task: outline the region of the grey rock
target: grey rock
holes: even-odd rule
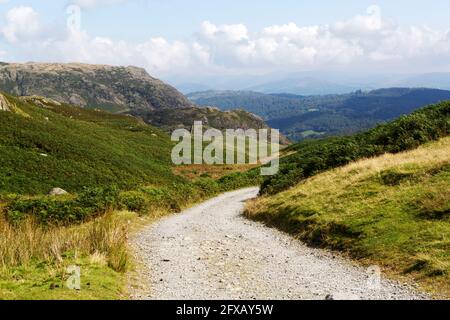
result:
[[[69,193],[63,189],[59,188],[53,188],[49,193],[49,195],[54,196],[56,196],[65,195]]]
[[[9,102],[3,94],[0,94],[0,111],[11,111],[10,106],[11,106]]]

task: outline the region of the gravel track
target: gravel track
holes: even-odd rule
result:
[[[141,231],[132,241],[135,255],[140,265],[137,278],[130,293],[132,299],[264,299],[324,299],[328,296],[337,299],[427,299],[427,295],[415,291],[412,287],[382,278],[379,282],[365,269],[357,266],[349,260],[327,251],[308,247],[288,235],[244,218],[242,212],[245,201],[255,197],[259,191],[256,187],[224,194],[179,214],[164,218]]]

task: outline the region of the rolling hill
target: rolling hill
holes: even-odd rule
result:
[[[450,91],[421,88],[389,88],[364,92],[358,91],[351,94],[316,96],[299,96],[288,94],[274,94],[268,95],[254,92],[210,91],[195,93],[187,95],[193,102],[202,105],[216,106],[224,110],[229,110],[235,108],[242,108],[260,116],[273,128],[278,128],[291,140],[298,141],[313,138],[320,138],[337,135],[346,135],[371,128],[379,124],[396,118],[402,115],[408,114],[425,105],[450,99]]]
[[[158,188],[171,188],[176,184],[178,189],[184,186],[192,189],[179,196],[189,199],[188,192],[201,195],[203,186],[210,192],[226,191],[250,183],[246,179],[257,181],[261,178],[254,173],[226,176],[223,181],[204,180],[200,182],[201,186],[194,186],[190,180],[185,178],[176,171],[171,159],[171,154],[174,144],[167,133],[160,129],[147,124],[141,119],[128,115],[114,114],[99,110],[88,109],[58,102],[52,99],[36,96],[16,97],[0,93],[0,198],[9,194],[32,195],[45,195],[54,188],[61,188],[71,193],[79,193],[88,188],[115,186],[122,190],[135,190],[145,186],[152,186]],[[233,118],[234,113],[230,113],[230,126],[238,120]],[[234,171],[231,165],[226,172],[232,174]],[[201,109],[201,112],[216,112],[213,110]],[[216,172],[221,168],[211,168]],[[184,114],[175,112],[174,116]],[[219,121],[223,121],[221,114]]]
[[[240,112],[224,113],[219,110],[208,112],[196,106],[174,88],[161,81],[150,76],[144,69],[131,66],[127,67],[73,63],[66,64],[50,63],[28,63],[24,64],[8,63],[1,63],[0,68],[0,91],[19,96],[42,96],[56,101],[89,109],[98,109],[114,113],[129,114],[144,118],[148,123],[161,127],[168,132],[179,127],[191,127],[195,121],[202,121],[215,124],[217,129],[234,128],[241,126],[258,128],[267,126],[261,119],[247,112]],[[182,117],[176,116],[179,112]]]

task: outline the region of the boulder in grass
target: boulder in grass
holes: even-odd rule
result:
[[[64,195],[68,194],[68,192],[60,188],[55,188],[53,189],[49,192],[50,197],[51,196],[57,196]]]

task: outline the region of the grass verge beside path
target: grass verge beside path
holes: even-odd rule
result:
[[[285,230],[311,245],[329,248],[346,252],[364,263],[381,265],[389,274],[398,277],[406,277],[419,283],[427,290],[450,299],[450,138],[444,138],[437,142],[432,142],[412,151],[396,154],[387,154],[379,157],[363,160],[313,176],[288,190],[272,196],[265,196],[250,202],[246,209],[246,216]]]

